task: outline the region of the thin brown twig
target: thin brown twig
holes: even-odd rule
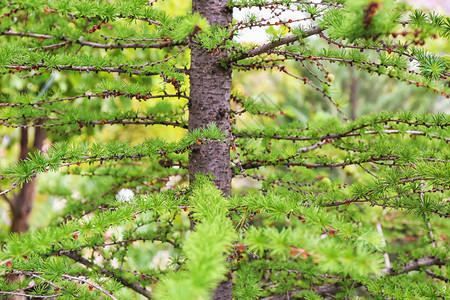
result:
[[[66,278],[70,280],[74,280],[79,281],[83,283],[87,284],[100,291],[109,297],[114,300],[118,300],[117,298],[112,295],[112,294],[105,290],[100,286],[88,281],[88,280],[79,277],[69,276],[71,275],[62,274],[64,275],[60,275],[64,278]]]

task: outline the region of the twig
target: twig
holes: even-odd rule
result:
[[[102,267],[98,266],[82,257],[82,256],[74,252],[70,252],[68,253],[64,253],[64,255],[78,262],[87,267],[96,269],[102,273],[115,279],[125,286],[130,288],[133,290],[149,299],[151,298],[151,292],[146,289],[142,287],[137,283],[133,283],[129,282],[125,277],[115,275],[114,272],[108,270]]]
[[[361,164],[358,164],[358,166],[359,166],[366,172],[376,178],[378,178],[378,176],[374,174],[367,169]]]
[[[324,97],[328,99],[340,114],[345,121],[349,122],[349,120],[346,116],[344,112],[340,109],[338,104],[323,90],[321,89],[311,81],[310,80],[298,76],[287,71],[285,67],[280,70],[290,76],[302,81],[303,81],[308,84],[315,89],[323,94]]]
[[[384,269],[381,274],[387,274],[393,276],[402,274],[417,270],[424,266],[439,265],[444,265],[445,262],[435,257],[431,257],[427,256],[416,260],[413,260],[407,263],[404,268],[397,272],[391,269]],[[311,288],[310,290],[314,291],[317,294],[323,296],[332,296],[339,292],[342,287],[339,283],[333,283],[335,284],[324,285]],[[297,294],[299,294],[308,289],[301,289],[297,290],[294,290],[282,295],[274,295],[266,298],[262,298],[262,300],[278,300],[287,299],[287,296],[291,297]],[[361,286],[361,283],[355,282],[355,287]],[[379,276],[373,276],[373,278],[377,278]]]
[[[67,291],[63,288],[54,284],[53,282],[46,279],[34,273],[29,273],[28,275],[31,277],[37,278],[45,282],[54,287],[67,293]],[[21,271],[20,273],[22,273]]]
[[[4,295],[19,296],[29,298],[47,299],[53,299],[56,297],[61,296],[61,294],[48,295],[48,296],[33,295],[21,293],[11,292],[6,292],[0,291],[0,295]]]
[[[398,271],[394,271],[393,269],[387,270],[386,269],[382,271],[384,273],[390,275],[398,275],[406,273],[420,269],[422,267],[426,266],[439,265],[437,266],[445,265],[445,261],[442,261],[440,258],[431,256],[427,256],[419,259],[415,259],[407,263],[402,269]]]
[[[257,48],[251,50],[238,57],[237,58],[232,60],[228,60],[228,62],[233,62],[244,59],[245,58],[256,56],[263,53],[280,46],[298,41],[299,37],[294,35],[290,35],[290,36],[285,37],[273,42],[269,43],[268,43]],[[320,27],[316,26],[306,31],[302,38],[305,38],[314,35],[318,34],[323,31]]]
[[[11,188],[8,189],[0,192],[0,195],[3,195],[13,190],[19,186],[19,185],[14,183]]]
[[[7,31],[1,32],[0,35],[12,36],[29,37],[44,39],[49,39],[54,37],[50,35],[32,33],[28,33],[16,32],[9,30]]]
[[[67,41],[63,42],[42,47],[42,48],[39,49],[43,50],[53,50],[61,48],[69,44],[71,44],[71,42],[70,41]],[[33,50],[35,49],[31,49],[29,50]]]
[[[425,272],[427,274],[433,278],[439,279],[445,282],[449,282],[450,280],[449,278],[435,274],[434,272],[428,269],[426,269]]]
[[[61,275],[61,276],[70,280],[74,280],[82,282],[91,286],[95,288],[103,293],[109,297],[114,300],[118,300],[117,298],[112,295],[112,294],[105,290],[101,287],[82,278],[72,276],[68,275]]]

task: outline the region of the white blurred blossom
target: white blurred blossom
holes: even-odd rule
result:
[[[174,175],[176,176],[170,176],[168,181],[162,189],[162,190],[166,190],[171,189],[176,187],[181,180],[183,178],[179,175]]]
[[[124,202],[130,202],[134,197],[135,196],[133,191],[130,189],[123,188],[115,195],[116,200]]]
[[[67,202],[67,200],[65,199],[60,199],[56,198],[55,200],[54,198],[53,205],[53,210],[57,211],[61,211],[65,206]]]
[[[168,264],[170,260],[170,252],[168,251],[158,251],[153,258],[150,267],[151,265],[151,268],[164,270],[167,269]]]

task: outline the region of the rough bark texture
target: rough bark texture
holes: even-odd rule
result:
[[[191,57],[190,80],[190,89],[189,130],[200,128],[204,127],[213,122],[224,131],[228,133],[230,128],[229,112],[230,108],[231,70],[222,68],[217,62],[222,53],[212,55],[207,51],[192,46]],[[207,145],[194,146],[189,157],[189,174],[191,182],[195,180],[195,175],[199,173],[211,173],[215,178],[215,185],[228,197],[231,193],[230,143],[214,142]],[[232,11],[226,8],[227,0],[193,0],[193,12],[198,12],[208,20],[210,24],[220,24],[225,25],[231,22],[232,15]]]
[[[12,219],[11,232],[24,232],[28,231],[29,223],[29,219],[33,206],[36,193],[36,185],[35,178],[31,181],[23,184],[22,188],[18,194],[14,195],[11,204]],[[28,143],[28,130],[22,127],[21,131],[20,150],[19,159],[22,160],[27,158],[29,154]],[[41,149],[45,138],[45,131],[40,128],[36,128],[32,151]]]
[[[213,300],[230,300],[233,298],[232,293],[232,283],[231,279],[227,279],[229,280],[223,281],[221,282],[216,289],[213,296]]]
[[[230,120],[230,113],[231,69],[224,69],[216,62],[223,54],[210,55],[207,51],[193,47],[191,51],[190,86],[189,130],[201,128],[213,122],[224,131],[228,133],[231,127]],[[197,145],[193,147],[189,157],[189,174],[191,183],[195,180],[195,175],[199,173],[209,173],[215,177],[215,185],[228,197],[231,193],[230,145],[229,143],[216,142],[205,145]],[[228,25],[232,20],[232,11],[226,8],[227,0],[193,0],[193,13],[198,12],[212,24]],[[218,300],[232,300],[232,286],[231,279],[220,283],[215,291],[213,299]]]

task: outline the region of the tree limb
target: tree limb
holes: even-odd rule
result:
[[[421,267],[428,266],[436,265],[440,266],[446,263],[440,259],[436,257],[427,256],[422,258],[413,260],[407,263],[402,269],[398,271],[394,271],[393,269],[386,269],[382,270],[382,274],[386,274],[392,276],[403,274],[420,269]],[[342,286],[337,283],[333,283],[335,284],[331,284],[314,287],[311,289],[317,294],[321,296],[333,296],[339,291]],[[264,300],[274,300],[291,299],[294,295],[298,294],[308,289],[302,289],[298,290],[294,290],[282,295],[275,295],[261,299]],[[355,283],[359,286],[363,284],[360,283]]]
[[[114,272],[108,270],[102,267],[98,266],[91,262],[86,259],[80,255],[74,252],[67,252],[69,253],[64,253],[64,255],[85,266],[90,268],[94,268],[96,269],[101,273],[111,277],[118,281],[123,285],[133,290],[149,299],[151,298],[151,292],[146,289],[142,287],[137,283],[133,283],[129,282],[125,277],[115,275]]]
[[[431,256],[427,256],[422,258],[412,260],[405,265],[402,270],[396,271],[392,269],[385,269],[386,274],[393,276],[402,274],[417,270],[421,268],[421,267],[428,266],[436,265],[440,266],[445,264],[445,261],[444,261],[437,257]]]
[[[235,59],[230,60],[227,62],[233,62],[246,58],[256,56],[260,54],[264,53],[279,46],[295,42],[299,40],[299,37],[295,35],[291,35],[282,38],[276,41],[265,44],[257,48],[251,50],[239,57]],[[321,33],[324,30],[318,26],[316,26],[306,31],[302,38],[304,38]]]

